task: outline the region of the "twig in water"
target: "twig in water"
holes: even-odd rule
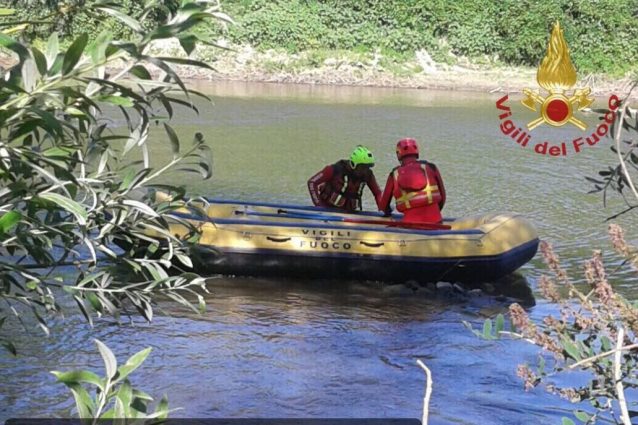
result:
[[[616,390],[621,413],[621,420],[624,425],[631,425],[631,420],[629,416],[621,376],[621,350],[624,337],[624,327],[619,327],[618,331],[616,349],[614,356],[614,379],[616,382]]]
[[[638,348],[638,344],[632,344],[630,345],[621,347],[605,352],[599,354],[582,360],[575,363],[569,366],[568,365],[568,369],[574,369],[577,367],[582,365],[610,355],[618,352],[631,350],[637,348]]]
[[[428,367],[419,359],[417,359],[417,364],[425,371],[426,375],[426,386],[424,398],[423,407],[422,425],[428,425],[429,404],[432,391],[432,380],[431,373]]]

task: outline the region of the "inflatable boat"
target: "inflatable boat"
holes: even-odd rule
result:
[[[420,282],[453,281],[472,283],[491,281],[512,273],[531,259],[537,251],[539,240],[535,229],[529,221],[517,214],[495,214],[444,220],[443,225],[423,228],[406,228],[397,222],[401,216],[384,217],[377,213],[348,214],[322,208],[268,203],[242,202],[209,199],[203,206],[204,216],[197,217],[186,212],[175,212],[176,216],[198,226],[202,233],[192,262],[200,272],[232,275],[287,276],[306,278],[330,278],[402,282],[413,280]],[[186,226],[176,223],[171,225],[172,234],[186,235]]]

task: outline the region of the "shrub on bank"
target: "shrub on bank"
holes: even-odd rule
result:
[[[95,14],[93,6],[98,3],[106,3],[102,0],[67,0],[63,2],[55,0],[10,0],[4,5],[15,10],[15,14],[0,17],[0,25],[10,22],[23,21],[28,21],[30,25],[23,31],[22,35],[30,39],[46,40],[52,32],[57,32],[62,40],[70,40],[86,32],[90,40],[95,40],[104,29],[110,30],[115,38],[130,38],[133,33],[131,29],[115,17],[99,16]],[[143,22],[144,28],[149,29],[165,21],[170,14],[176,11],[179,5],[179,0],[158,0],[153,10]],[[123,13],[136,19],[140,18],[145,8],[147,0],[116,0],[116,4]]]
[[[439,62],[449,53],[474,58],[489,56],[510,65],[537,66],[545,53],[549,31],[553,22],[560,21],[571,50],[572,59],[580,72],[602,72],[619,75],[632,68],[637,63],[633,54],[638,48],[638,29],[635,24],[636,7],[635,3],[603,0],[594,3],[587,0],[499,1],[461,0],[453,3],[442,0],[316,0],[312,1],[292,0],[226,0],[222,4],[238,24],[230,27],[226,36],[238,44],[248,43],[260,49],[283,48],[292,53],[314,49],[373,51],[379,49],[385,54],[403,56],[425,48]]]
[[[487,0],[461,0],[454,2],[438,0],[226,0],[221,4],[237,23],[222,34],[219,27],[201,28],[197,31],[227,38],[236,44],[249,44],[260,50],[283,49],[290,53],[315,50],[345,50],[361,53],[380,51],[386,56],[399,59],[413,57],[416,51],[425,50],[438,62],[452,62],[455,55],[512,65],[537,66],[545,53],[549,31],[553,22],[560,21],[570,48],[572,59],[579,72],[621,75],[637,65],[634,53],[638,48],[638,26],[634,25],[638,7],[634,2],[574,0]],[[6,5],[16,9],[19,18],[52,22],[48,25],[31,25],[24,34],[29,38],[46,39],[51,31],[59,31],[64,41],[85,33],[93,40],[106,27],[118,37],[131,37],[132,31],[115,18],[98,19],[88,12],[97,0],[70,0],[64,3],[53,0],[12,0]],[[147,25],[164,20],[177,6],[179,0],[160,0]],[[127,14],[137,18],[144,8],[145,0],[123,0],[118,3]],[[61,14],[63,19],[51,19],[51,15],[66,7],[74,13]],[[0,17],[0,24],[7,19]]]

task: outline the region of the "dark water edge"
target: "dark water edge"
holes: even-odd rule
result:
[[[101,360],[89,339],[98,338],[112,348],[121,360],[150,345],[154,352],[133,377],[133,383],[157,397],[168,393],[171,406],[185,408],[173,415],[179,417],[420,417],[425,379],[415,360],[420,359],[433,371],[434,391],[430,409],[431,423],[491,424],[510,423],[557,423],[573,406],[538,389],[525,393],[514,371],[518,362],[536,363],[536,350],[525,343],[507,340],[481,341],[460,324],[465,320],[479,327],[484,319],[505,311],[513,299],[500,296],[468,295],[442,291],[433,294],[401,285],[385,286],[379,283],[316,281],[303,283],[252,278],[221,278],[211,280],[207,312],[200,316],[180,309],[171,303],[160,303],[162,311],[150,325],[137,320],[118,324],[109,319],[101,320],[91,330],[77,314],[52,323],[53,338],[37,340],[24,336],[17,341],[26,351],[20,360],[0,359],[3,388],[0,398],[0,419],[20,416],[68,416],[74,406],[69,395],[47,372],[51,370],[67,370],[80,367],[102,370]],[[532,312],[549,308],[541,300]]]

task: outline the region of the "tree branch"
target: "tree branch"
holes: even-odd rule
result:
[[[629,416],[624,391],[621,374],[621,350],[624,337],[624,328],[619,326],[617,339],[616,350],[614,357],[614,377],[617,395],[621,413],[621,420],[624,425],[631,425],[631,420]]]
[[[634,185],[632,180],[629,174],[625,161],[622,154],[620,145],[621,141],[621,135],[625,117],[628,106],[627,100],[629,99],[633,90],[637,86],[634,84],[627,95],[623,103],[616,133],[615,138],[615,144],[617,153],[622,171],[627,180],[628,185],[636,199],[638,200],[638,191]]]
[[[627,351],[638,347],[638,342],[637,344],[633,344],[616,348],[616,349],[601,353],[597,355],[584,359],[573,364],[567,367],[569,369],[574,369],[582,365],[616,353],[618,352]]]

